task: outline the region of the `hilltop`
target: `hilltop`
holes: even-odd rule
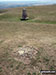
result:
[[[0,10],[0,75],[31,75],[31,74],[35,75],[39,75],[39,71],[42,70],[55,70],[56,68],[56,5],[48,5],[44,6],[40,6],[24,7],[28,10],[27,11],[29,18],[29,20],[25,21],[20,21],[23,7],[11,8],[6,9],[2,10]]]

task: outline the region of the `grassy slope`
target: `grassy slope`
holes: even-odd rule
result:
[[[49,5],[51,6],[46,6],[26,7],[28,12],[28,14],[30,18],[28,21],[20,21],[22,10],[23,7],[17,8],[11,8],[6,10],[9,10],[5,12],[0,14],[0,75],[19,75],[17,74],[22,75],[27,75],[28,72],[33,72],[31,73],[36,72],[38,75],[39,70],[43,69],[48,70],[48,69],[52,70],[56,69],[56,5]],[[23,62],[19,62],[19,60],[17,61],[15,60],[11,52],[15,49],[16,50],[19,46],[23,47],[21,46],[25,46],[23,45],[28,46],[32,46],[38,48],[38,53],[35,60],[34,58],[29,65],[25,65]]]

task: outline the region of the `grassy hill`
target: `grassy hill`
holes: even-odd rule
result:
[[[0,10],[1,11],[0,14],[0,75],[32,75],[30,74],[35,75],[39,75],[39,71],[42,70],[55,70],[56,68],[56,5],[50,5],[46,6],[40,6],[26,7],[29,18],[30,19],[26,21],[22,21],[20,20],[22,12],[23,7],[15,8],[11,8],[4,10]]]

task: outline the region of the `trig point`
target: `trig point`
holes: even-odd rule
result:
[[[26,9],[24,8],[22,11],[22,19],[20,20],[28,20],[30,18],[28,18]]]

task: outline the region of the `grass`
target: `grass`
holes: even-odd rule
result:
[[[10,68],[13,68],[13,64],[12,65],[11,63]]]
[[[4,40],[0,40],[0,43],[3,43]]]
[[[17,66],[16,65],[16,69],[17,71],[20,67],[22,63],[23,62],[19,62]]]
[[[2,69],[4,70],[5,67],[6,68],[6,72],[5,70],[2,75],[6,75],[7,72],[11,73],[11,75],[17,75],[15,74],[23,75],[21,74],[27,75],[25,74],[31,75],[31,72],[34,75],[38,74],[39,70],[42,69],[46,70],[51,69],[56,69],[55,65],[53,68],[53,61],[51,61],[56,59],[56,50],[55,52],[56,48],[56,5],[49,5],[47,6],[40,6],[26,7],[28,14],[29,18],[30,19],[26,21],[22,21],[20,20],[23,7],[17,8],[11,8],[6,10],[8,11],[1,13],[0,14],[0,65],[3,65],[4,68]],[[18,53],[16,51],[20,48],[18,47],[22,47],[23,46],[27,46],[31,47],[36,48],[37,52],[36,56],[34,58],[30,59],[30,57],[26,57],[28,58],[32,61],[31,62],[28,66],[28,64],[24,64],[23,61],[26,60],[24,57],[25,56],[18,56],[20,55],[18,54],[14,54],[14,52]],[[54,61],[54,66],[56,62],[56,61]],[[22,63],[20,63],[20,62],[22,59]],[[36,69],[36,70],[33,68],[34,66]],[[51,60],[49,57],[51,57],[52,56]],[[24,59],[24,60],[21,58],[23,57]],[[35,72],[37,73],[34,73]]]
[[[31,75],[30,71],[29,73],[28,71],[27,75]]]
[[[49,56],[46,56],[43,58],[45,62],[49,62],[50,58],[47,57]]]
[[[46,57],[43,57],[43,62],[47,64],[45,65],[49,65],[50,58],[48,56],[44,56]]]
[[[18,47],[22,47],[22,45],[18,45]]]
[[[20,18],[16,16],[9,14],[3,14],[5,15],[0,15],[0,20],[7,21],[20,21]]]
[[[28,71],[27,75],[36,75],[36,72],[33,72],[32,74],[29,72]]]
[[[0,67],[0,72],[2,72],[2,67]]]
[[[10,14],[3,14],[5,15],[0,15],[0,20],[4,21],[8,21],[12,22],[16,21],[17,22],[22,21],[19,19],[22,19],[18,16],[15,16]],[[36,19],[38,20],[30,19],[24,22],[30,22],[39,23],[43,24],[41,23],[48,24],[56,24],[56,21],[52,21],[46,20],[47,21],[43,20],[40,20]]]
[[[54,66],[50,66],[50,70],[54,70]]]
[[[30,20],[30,22],[35,22],[40,23],[43,24],[41,23],[46,24],[56,24],[56,21],[46,21],[34,20]]]
[[[5,9],[0,9],[0,13],[4,13],[8,11]]]
[[[54,5],[50,6],[47,6],[43,7],[45,6],[39,7],[30,7],[32,8],[28,7],[27,9],[29,17],[29,20],[25,21],[28,22],[40,23],[43,24],[41,23],[46,24],[56,24],[56,17],[54,16],[56,16],[55,12],[56,12],[55,10],[56,6]],[[15,22],[13,21],[17,22],[21,22],[19,21],[23,22],[19,19],[21,19],[22,9],[23,8],[19,8],[19,11],[17,7],[16,9],[12,8],[14,9],[7,9],[6,12],[8,12],[2,15],[0,15],[0,21],[6,21]],[[2,10],[0,10],[3,11],[4,13],[5,9],[4,11]],[[39,10],[36,10],[37,9]],[[41,9],[42,9],[42,10],[41,11]],[[35,11],[37,12],[34,12]],[[48,12],[47,13],[47,11],[48,11]],[[32,12],[33,12],[33,13],[32,14]],[[1,12],[1,14],[2,14],[2,13]]]
[[[35,72],[31,75],[36,75],[36,72]]]

